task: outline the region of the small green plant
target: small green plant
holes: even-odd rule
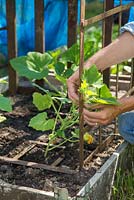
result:
[[[124,171],[120,169],[117,171],[115,183],[113,187],[113,191],[112,200],[124,200],[122,199],[129,200],[133,200],[134,198],[134,171],[127,171],[129,170]]]

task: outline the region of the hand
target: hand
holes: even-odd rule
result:
[[[119,106],[107,105],[100,105],[94,109],[97,109],[97,111],[90,111],[86,109],[88,108],[85,108],[83,109],[84,121],[91,126],[100,125],[105,125],[111,122],[114,118],[120,114],[120,111]]]
[[[69,97],[73,102],[78,104],[79,100],[78,92],[79,84],[79,71],[77,71],[67,80],[68,94]]]
[[[78,90],[80,82],[79,81],[79,70],[77,70],[72,76],[68,78],[67,82],[68,92],[68,96],[73,102],[77,104],[79,103],[79,99]],[[92,60],[92,62],[90,61],[91,59],[92,58],[88,59],[84,64],[84,67],[85,69],[88,68],[94,64]]]

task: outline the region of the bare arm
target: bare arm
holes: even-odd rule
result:
[[[87,68],[94,64],[98,67],[98,69],[102,71],[107,68],[115,64],[121,63],[123,61],[131,58],[134,57],[134,37],[131,33],[127,32],[125,32],[116,39],[116,40],[106,47],[102,49],[95,54],[85,62],[84,67]],[[68,88],[68,92],[69,98],[76,102],[78,102],[78,96],[77,92],[79,77],[79,71],[77,70],[67,81]]]
[[[131,58],[134,57],[134,36],[128,32],[126,32],[121,35],[113,42],[109,45],[99,51],[89,59],[87,61],[85,64],[85,67],[89,67],[92,64],[97,64],[95,65],[99,68],[97,69],[103,70],[115,64],[121,63],[121,62]]]

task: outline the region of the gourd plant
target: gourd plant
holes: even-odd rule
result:
[[[62,145],[66,142],[79,142],[79,129],[77,128],[78,120],[78,114],[76,106],[70,102],[70,101],[67,97],[66,80],[74,71],[77,67],[77,57],[74,56],[73,52],[73,48],[78,51],[75,45],[70,49],[61,55],[60,59],[53,58],[52,53],[46,53],[42,54],[38,52],[30,52],[25,56],[20,57],[12,59],[10,62],[13,68],[18,72],[20,76],[24,76],[28,78],[32,82],[34,86],[38,87],[41,91],[41,93],[37,92],[33,93],[33,104],[36,106],[40,113],[33,117],[29,122],[29,126],[37,130],[46,131],[51,131],[48,137],[49,141],[45,151],[45,156],[47,156],[47,153],[51,150]],[[84,102],[90,104],[114,104],[119,104],[114,96],[113,98],[109,90],[102,80],[102,76],[97,70],[96,66],[93,66],[83,72],[82,81],[79,92],[83,93],[84,98]],[[56,79],[62,82],[63,87],[60,91],[53,85],[49,82],[47,78],[50,70],[53,70]],[[52,90],[48,90],[39,86],[35,82],[38,78],[38,80],[42,79],[48,84],[51,89]],[[70,104],[70,108],[68,113],[62,119],[61,112],[62,106],[66,103]],[[93,142],[93,138],[89,134],[85,133],[84,140],[89,144]],[[51,108],[55,111],[55,118],[49,118],[46,110]],[[53,144],[57,138],[62,138],[61,142],[53,146],[50,144]],[[73,63],[71,68],[67,69],[66,65],[68,61]],[[71,129],[68,135],[67,131],[70,127]],[[73,129],[71,128],[76,125]],[[58,107],[54,105],[58,105]]]
[[[66,79],[73,73],[73,69],[67,69],[65,63],[57,61],[58,60],[54,58],[48,53],[30,52],[25,56],[18,57],[10,60],[11,65],[18,73],[21,76],[27,77],[41,92],[33,92],[33,103],[36,107],[40,113],[33,117],[29,122],[29,126],[37,130],[46,131],[51,131],[48,137],[49,141],[45,151],[45,156],[47,156],[47,152],[67,142],[78,142],[78,129],[72,130],[74,124],[78,123],[78,113],[75,105],[71,104],[70,100],[67,97],[67,90],[65,90],[66,86]],[[52,84],[48,80],[48,75],[52,68],[56,78],[62,82],[63,87],[59,90]],[[62,107],[66,103],[70,104],[69,112],[62,119],[61,112]],[[50,90],[44,88],[36,84],[34,80],[39,80],[42,79],[49,85]],[[55,111],[55,118],[49,118],[46,110],[51,108]],[[62,142],[54,146],[50,145],[58,138],[62,138]],[[68,135],[66,130],[71,127],[71,131],[70,131]]]
[[[0,110],[2,111],[11,112],[12,111],[12,107],[11,102],[9,98],[2,96],[4,95],[0,93]],[[6,117],[1,114],[0,115],[0,123],[6,120]],[[2,80],[0,80],[0,84],[6,84],[6,81]]]

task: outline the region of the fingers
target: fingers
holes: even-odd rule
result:
[[[87,109],[93,110],[100,109],[98,110],[105,108],[107,106],[103,104],[98,104],[94,103],[96,104],[84,104],[84,107]]]
[[[67,81],[68,93],[69,98],[73,101],[73,102],[78,104],[79,100],[78,92],[79,82],[78,83],[79,79],[78,81],[79,75],[77,70]]]
[[[91,112],[86,109],[83,109],[83,115],[85,122],[92,126],[95,126],[97,122],[97,125],[105,125],[109,123],[114,119],[113,110],[112,111],[111,107],[109,107],[105,106],[107,107],[102,110],[97,112]]]
[[[92,126],[101,125],[100,114],[100,112],[96,113],[98,112],[90,112],[86,109],[83,109],[83,111],[84,121],[88,124]]]
[[[79,99],[77,91],[77,85],[76,87],[75,83],[71,82],[68,82],[69,85],[68,90],[68,96],[74,103],[78,103],[79,101]]]
[[[84,123],[85,121],[88,125],[93,126],[97,126],[102,125],[96,121],[88,120],[90,119],[86,116],[84,116]]]

